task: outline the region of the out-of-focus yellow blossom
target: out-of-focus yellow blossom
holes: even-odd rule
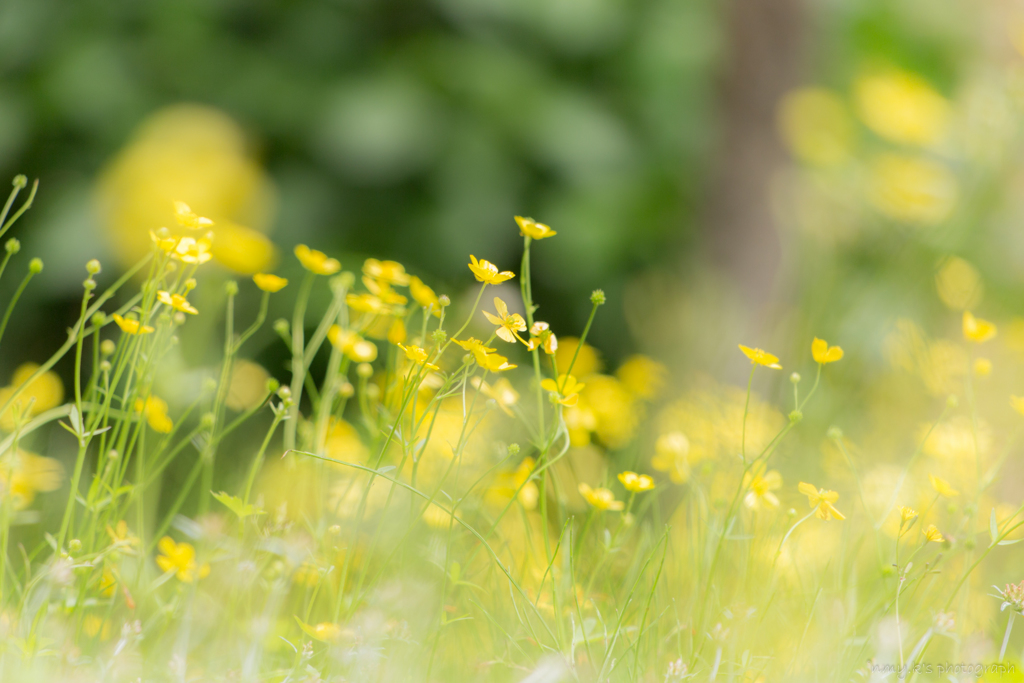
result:
[[[428,526],[437,529],[447,529],[449,525],[453,521],[450,513],[434,503],[430,503],[422,513],[422,517]]]
[[[812,354],[814,361],[820,364],[825,364],[835,362],[843,358],[844,353],[841,347],[835,346],[829,346],[826,341],[815,337],[812,343]]]
[[[292,576],[293,583],[301,586],[310,587],[314,587],[318,585],[321,577],[320,572],[317,566],[310,562],[303,562],[295,571]]]
[[[775,470],[765,471],[766,465],[762,462],[756,465],[744,474],[743,485],[747,492],[744,498],[744,504],[751,509],[757,509],[763,506],[776,509],[779,505],[779,500],[773,491],[780,489],[784,483],[779,472]]]
[[[592,409],[584,403],[580,402],[575,406],[566,408],[563,412],[563,418],[569,435],[570,445],[576,448],[587,446],[591,441],[591,433],[597,429],[598,425],[597,417]]]
[[[319,623],[312,627],[311,635],[315,638],[323,642],[330,642],[336,640],[340,637],[342,632],[338,625],[331,623]]]
[[[616,376],[625,388],[634,395],[645,400],[652,400],[658,397],[664,388],[668,372],[664,365],[644,355],[637,354],[629,357],[620,365],[616,372]]]
[[[981,277],[976,268],[964,259],[954,256],[950,256],[944,260],[936,272],[935,279],[936,290],[941,301],[952,310],[964,310],[972,308],[978,305],[982,298],[984,289]]]
[[[395,318],[390,325],[388,329],[387,338],[387,342],[397,345],[397,344],[405,341],[407,337],[407,329],[404,321],[400,318]]]
[[[310,249],[306,244],[300,244],[295,247],[294,252],[295,255],[305,269],[316,274],[328,276],[332,275],[340,270],[341,266],[340,262],[318,250]]]
[[[256,273],[253,277],[254,282],[259,289],[266,292],[274,293],[279,291],[288,285],[288,280],[273,274],[263,273]]]
[[[368,293],[351,293],[346,296],[346,303],[352,310],[363,313],[367,313],[377,315],[390,313],[391,309],[375,295]]]
[[[838,499],[839,495],[837,492],[823,489],[819,489],[808,483],[800,482],[797,489],[802,493],[808,496],[809,506],[814,509],[817,518],[828,521],[834,518],[840,520],[846,519],[833,505]]]
[[[942,396],[960,390],[967,363],[967,354],[962,345],[945,339],[930,341],[919,326],[912,321],[905,319],[899,319],[896,324],[896,329],[886,337],[884,346],[887,358],[893,366],[919,376],[931,394]]]
[[[364,275],[362,281],[370,293],[379,298],[386,304],[398,307],[403,306],[408,302],[408,298],[395,290],[389,281],[383,280],[378,280]]]
[[[435,371],[441,369],[437,365],[427,362],[429,355],[427,351],[421,347],[414,345],[407,346],[402,344],[397,345],[404,351],[407,358],[417,364],[424,366],[430,370]]]
[[[328,331],[328,339],[333,346],[355,362],[372,362],[377,358],[378,352],[376,345],[364,338],[356,332],[342,329],[339,325],[335,324]],[[403,346],[408,357],[409,353],[407,348]]]
[[[393,484],[383,477],[375,477],[372,484],[369,483],[369,475],[362,473],[352,475],[337,480],[332,484],[329,504],[331,512],[344,520],[356,519],[362,507],[363,514],[371,515],[383,508]],[[310,470],[309,474],[314,475],[305,484],[302,496],[314,496],[323,484],[315,470]],[[337,446],[337,441],[333,446],[329,437],[327,449],[331,458],[344,459],[339,451],[334,450]]]
[[[502,283],[515,277],[514,273],[510,271],[499,271],[496,265],[484,259],[477,260],[474,255],[470,255],[471,261],[469,267],[478,281],[492,285],[497,285]]]
[[[233,363],[229,388],[226,397],[225,403],[228,408],[235,411],[242,411],[254,408],[262,403],[267,394],[267,383],[271,375],[260,365],[246,359],[238,359]]]
[[[690,452],[690,443],[686,435],[681,432],[676,431],[663,434],[657,439],[655,446],[655,454],[652,458],[651,465],[657,471],[667,472],[672,482],[678,484],[686,483],[690,476],[690,465],[688,457]]]
[[[907,224],[929,226],[941,223],[950,215],[957,201],[958,195],[957,181],[948,168],[936,162],[923,158],[894,153],[885,153],[878,156],[871,165],[868,183],[868,199],[885,216]]]
[[[933,523],[923,530],[923,532],[928,542],[937,542],[941,543],[945,540],[944,536]]]
[[[165,434],[171,432],[173,428],[173,423],[167,414],[168,408],[168,404],[162,399],[154,395],[150,395],[145,400],[137,399],[135,403],[135,410],[143,414],[149,425],[154,431]]]
[[[947,481],[934,475],[929,474],[929,478],[932,486],[937,493],[944,497],[949,498],[959,495],[959,491],[952,488],[951,484]]]
[[[548,323],[541,321],[536,321],[530,328],[530,338],[527,343],[528,350],[532,351],[539,348],[549,355],[555,354],[558,348],[558,341],[556,335],[551,331]]]
[[[997,333],[997,329],[995,325],[989,321],[977,318],[969,311],[965,310],[963,314],[962,327],[964,338],[969,341],[980,344],[995,337]]]
[[[488,491],[487,496],[492,505],[503,505],[518,491],[518,500],[526,510],[535,510],[539,499],[539,490],[535,482],[529,480],[536,464],[534,458],[526,457],[520,464],[515,471],[501,474],[496,478],[496,482]]]
[[[985,421],[979,419],[976,430],[968,417],[960,415],[936,425],[925,423],[920,426],[918,434],[919,440],[923,440],[923,452],[930,456],[946,460],[975,462],[975,447],[984,456],[992,446],[992,436],[991,429]]]
[[[846,107],[840,97],[831,91],[819,88],[803,88],[788,93],[779,105],[778,122],[781,135],[791,153],[801,161],[814,165],[827,167],[839,165],[848,159],[855,141],[855,130]]]
[[[82,623],[83,632],[90,638],[98,638],[102,641],[106,641],[110,638],[112,631],[111,621],[94,614],[90,614],[85,617]]]
[[[185,296],[178,294],[172,294],[166,291],[160,290],[157,294],[158,301],[178,311],[194,315],[198,314],[198,310],[193,307],[187,300]]]
[[[132,535],[125,520],[121,520],[113,527],[107,526],[106,531],[111,540],[112,546],[117,546],[116,550],[112,548],[111,552],[115,554],[118,553],[130,555],[135,555],[134,549],[140,545],[140,539]]]
[[[365,461],[369,452],[353,425],[343,419],[331,418],[325,440],[325,453],[332,458],[357,463]]]
[[[185,583],[191,583],[197,579],[201,579],[208,575],[211,567],[206,563],[198,565],[195,558],[195,548],[187,542],[177,543],[170,537],[164,536],[158,543],[159,554],[156,559],[157,565],[163,573],[173,572],[177,579]]]
[[[759,348],[753,348],[742,345],[737,345],[741,351],[751,360],[752,364],[755,364],[774,369],[781,369],[782,367],[778,362],[779,358]]]
[[[492,314],[487,311],[483,311],[484,316],[492,324],[497,326],[496,335],[506,342],[513,343],[518,340],[526,344],[528,343],[520,337],[519,332],[526,331],[527,325],[520,314],[509,314],[507,306],[502,299],[495,297],[493,301],[497,315]]]
[[[506,378],[501,378],[492,385],[478,377],[472,377],[471,382],[472,386],[490,399],[494,400],[498,407],[506,413],[510,418],[514,416],[512,408],[518,401],[519,395],[513,387],[510,381]]]
[[[625,447],[632,439],[640,419],[643,406],[637,402],[636,398],[614,377],[595,373],[588,378],[585,389],[580,391],[580,405],[592,411],[596,420],[595,431],[606,447],[615,449]]]
[[[901,526],[904,526],[912,520],[918,517],[918,513],[912,508],[904,506],[900,506],[898,509],[900,517]]]
[[[201,237],[198,239],[188,236],[184,236],[177,240],[172,250],[169,251],[171,258],[189,264],[200,265],[209,261],[213,256],[211,251],[212,245],[212,241],[209,236]]]
[[[993,366],[991,360],[987,358],[976,358],[973,364],[973,371],[975,375],[982,377],[987,376],[991,373]]]
[[[137,319],[133,318],[125,318],[117,314],[113,314],[112,318],[121,330],[125,333],[133,335],[142,334],[148,334],[154,332],[154,327],[147,325],[141,325]]]
[[[575,406],[579,399],[579,393],[586,385],[579,383],[573,375],[563,374],[556,380],[549,378],[544,379],[541,383],[541,387],[545,390],[556,396],[557,402],[565,406]]]
[[[362,270],[365,275],[376,280],[383,281],[393,285],[406,286],[410,284],[410,277],[406,272],[405,267],[400,263],[389,260],[381,261],[374,258],[369,258],[364,261]]]
[[[656,487],[654,481],[650,476],[630,471],[625,471],[618,474],[618,478],[626,490],[634,493],[650,491]]]
[[[1014,396],[1010,395],[1010,403],[1014,410],[1023,416],[1024,416],[1024,397]]]
[[[115,576],[110,571],[105,569],[102,573],[98,587],[100,594],[108,598],[113,596],[117,586],[117,582]]]
[[[509,363],[507,358],[496,353],[484,353],[476,354],[476,359],[481,368],[493,373],[505,371],[513,369],[518,366]]]
[[[11,384],[0,389],[0,407],[7,403],[11,396],[20,388],[21,392],[11,405],[0,416],[0,428],[6,431],[13,431],[21,420],[25,420],[57,406],[62,402],[64,394],[63,385],[58,375],[51,371],[46,371],[30,382],[30,378],[41,368],[38,364],[29,362],[18,366],[12,375]]]
[[[409,291],[414,301],[422,307],[430,307],[438,316],[440,313],[440,306],[438,297],[432,288],[423,283],[419,277],[413,276],[409,282]]]
[[[22,510],[33,502],[37,493],[57,490],[61,485],[65,472],[59,461],[20,449],[13,454],[7,454],[0,458],[0,502],[9,495],[13,509]]]
[[[603,365],[598,350],[589,344],[580,345],[579,337],[565,337],[560,339],[555,355],[556,364],[560,372],[571,372],[574,376],[584,379],[590,375],[600,371]],[[572,362],[575,355],[575,363]]]
[[[558,233],[545,224],[539,223],[528,217],[514,216],[515,220],[519,227],[521,236],[529,237],[534,240],[538,240],[554,236]]]
[[[587,502],[596,509],[602,511],[620,511],[624,509],[624,503],[615,499],[613,492],[608,489],[603,487],[595,489],[584,483],[580,483],[578,487],[579,492]]]
[[[194,105],[176,105],[159,111],[142,123],[127,146],[113,158],[101,175],[97,189],[98,202],[110,236],[110,243],[120,261],[128,266],[146,255],[148,231],[175,223],[185,230],[209,229],[211,222],[216,236],[213,256],[226,267],[248,274],[265,269],[274,258],[274,246],[262,233],[271,225],[274,213],[274,191],[268,177],[248,153],[245,137],[240,127],[223,113],[211,108]]]
[[[914,74],[895,69],[890,69],[878,73],[866,74],[857,79],[854,88],[858,112],[865,125],[878,135],[892,142],[911,145],[931,146],[941,142],[947,132],[950,116],[950,108],[947,100],[936,91],[925,80]]]
[[[468,352],[474,354],[478,359],[488,353],[496,352],[495,348],[486,347],[483,342],[475,338],[471,337],[466,340],[451,339],[453,342],[461,347]]]

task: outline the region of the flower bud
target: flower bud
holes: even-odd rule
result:
[[[801,377],[799,373],[795,372],[793,372],[790,376],[790,382],[795,385],[799,383],[801,381]]]
[[[68,549],[70,553],[79,553],[82,549],[82,542],[78,539],[71,539],[68,544]]]
[[[369,379],[373,374],[373,366],[368,363],[359,363],[356,368],[357,376],[364,379]]]
[[[109,460],[115,461],[119,459],[119,452],[115,449],[110,449],[107,454],[108,461]]]
[[[92,316],[91,321],[92,325],[97,327],[101,327],[107,323],[107,317],[105,313],[101,311],[98,311]]]
[[[225,283],[225,290],[228,296],[234,296],[238,294],[239,289],[237,281],[233,280],[230,280]]]
[[[95,259],[90,259],[86,264],[86,268],[87,272],[91,275],[97,274],[101,272],[101,265],[99,260]]]
[[[439,328],[434,330],[431,334],[431,338],[434,343],[439,346],[443,344],[447,339],[447,333],[442,329]]]
[[[43,269],[44,265],[42,260],[37,256],[30,261],[29,265],[29,269],[31,273],[36,274],[40,273]]]
[[[273,328],[280,336],[285,337],[289,336],[290,329],[290,325],[286,319],[281,318],[276,320],[273,324]]]
[[[277,392],[280,387],[280,381],[272,377],[267,380],[266,387],[267,392],[273,394],[271,393]]]
[[[27,186],[27,177],[22,174],[17,174],[14,178],[12,183],[13,187],[19,190]]]
[[[597,289],[592,292],[590,299],[592,304],[596,306],[602,305],[606,303],[606,296],[602,289]]]
[[[353,396],[355,392],[354,386],[349,382],[344,382],[339,388],[338,392],[341,397],[345,398],[349,398]]]
[[[197,285],[196,278],[189,278],[185,281],[184,286],[186,293],[192,291]]]
[[[19,240],[15,238],[10,238],[5,244],[5,250],[10,254],[14,254],[20,251],[21,246]]]
[[[109,357],[114,353],[116,349],[116,343],[112,340],[108,339],[101,342],[100,347],[100,352],[102,356]]]
[[[511,443],[508,447],[508,452],[510,456],[514,456],[518,455],[520,451],[520,447],[518,443]]]
[[[445,308],[451,305],[451,300],[447,295],[443,294],[438,297],[438,303],[441,308]]]
[[[83,288],[88,291],[95,289],[97,285],[96,281],[90,277],[83,281]]]
[[[283,400],[287,400],[291,399],[292,395],[291,389],[286,385],[279,387],[277,392],[278,396]]]
[[[201,418],[200,423],[202,428],[207,429],[212,428],[215,422],[215,415],[211,412],[206,412]]]
[[[794,410],[789,413],[788,417],[791,423],[795,423],[799,422],[804,417],[802,411],[798,410]]]
[[[841,440],[843,437],[843,433],[841,429],[837,426],[831,426],[827,431],[827,438],[834,440]]]
[[[203,383],[202,390],[205,393],[211,393],[215,391],[217,387],[217,381],[211,377],[206,377]]]

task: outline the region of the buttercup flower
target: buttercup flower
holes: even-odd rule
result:
[[[982,343],[996,336],[997,332],[997,328],[993,323],[979,318],[975,318],[970,311],[964,311],[962,320],[963,334],[966,340],[976,343]]]
[[[167,414],[168,406],[164,400],[154,395],[149,395],[145,400],[137,399],[135,405],[135,410],[144,414],[149,425],[154,431],[165,434],[171,432],[173,428],[173,423]]]
[[[688,458],[690,450],[690,443],[686,435],[681,432],[675,431],[662,434],[657,440],[655,446],[655,454],[651,460],[651,465],[656,471],[668,472],[672,482],[676,484],[682,484],[689,480],[690,474],[690,466]]]
[[[364,262],[363,271],[366,276],[394,285],[405,286],[410,283],[410,277],[406,272],[404,266],[400,263],[390,260],[380,261],[373,258],[369,258]]]
[[[529,237],[534,240],[542,239],[553,236],[558,233],[546,225],[535,221],[531,218],[515,216],[515,220],[519,227],[521,235]]]
[[[500,284],[515,277],[514,273],[510,271],[499,271],[496,265],[484,259],[477,260],[474,255],[470,255],[471,261],[469,267],[475,276],[477,280],[486,284],[495,285]]]
[[[809,504],[811,508],[816,508],[815,513],[818,518],[827,521],[833,518],[841,520],[846,518],[832,505],[838,500],[839,494],[834,491],[819,489],[808,483],[800,482],[797,489],[802,493],[808,496]]]
[[[611,510],[614,511],[620,511],[624,509],[624,503],[615,499],[613,492],[606,488],[601,488],[593,489],[588,485],[584,483],[580,483],[578,489],[580,493],[588,503],[596,509],[603,511]]]
[[[23,510],[32,503],[37,493],[54,491],[61,487],[64,475],[64,469],[60,462],[52,458],[40,456],[30,452],[18,449],[15,453],[4,455],[0,460],[0,504],[9,495],[13,510]]]
[[[118,326],[124,333],[133,335],[142,334],[148,334],[154,331],[153,327],[146,325],[141,325],[137,319],[131,318],[124,318],[118,314],[113,314],[112,318]]]
[[[201,579],[209,574],[210,569],[209,564],[197,565],[195,558],[195,548],[187,542],[177,543],[166,535],[158,543],[159,554],[156,559],[157,566],[164,572],[173,572],[177,579],[185,583],[192,583],[197,578]]]
[[[668,372],[664,365],[644,355],[637,354],[630,357],[620,365],[616,372],[616,376],[628,391],[638,397],[647,400],[652,400],[660,394],[665,385]]]
[[[634,493],[639,492],[644,492],[652,490],[655,486],[654,480],[649,476],[630,471],[625,471],[618,474],[618,478],[626,490]]]
[[[557,396],[557,402],[565,406],[575,406],[579,398],[579,393],[585,386],[585,384],[579,383],[574,376],[567,374],[560,374],[557,381],[548,377],[541,382],[541,387],[552,394]]]
[[[552,355],[557,351],[558,343],[555,334],[551,331],[548,323],[540,321],[536,321],[530,328],[530,333],[531,337],[527,343],[527,347],[530,352],[540,347],[547,354]]]
[[[518,366],[509,363],[507,358],[496,353],[491,353],[483,352],[475,355],[478,365],[489,372],[495,373],[513,369]]]
[[[182,262],[192,264],[203,264],[209,261],[212,257],[212,253],[210,253],[212,242],[209,235],[198,239],[188,236],[182,237],[178,239],[173,249],[169,252],[171,257]]]
[[[743,485],[748,491],[744,498],[744,503],[748,508],[757,509],[763,505],[772,508],[779,507],[779,501],[773,491],[781,488],[783,481],[778,471],[774,470],[765,472],[765,463],[760,463],[744,475]]]
[[[187,301],[186,297],[179,294],[172,294],[163,290],[157,292],[157,297],[160,302],[178,311],[194,315],[198,314],[198,311]]]
[[[261,273],[256,273],[253,277],[253,281],[260,290],[267,292],[274,293],[279,291],[288,285],[288,280],[273,274]]]
[[[404,351],[407,358],[417,364],[422,365],[432,371],[436,371],[440,369],[437,365],[427,362],[429,355],[427,351],[421,347],[413,345],[408,346],[401,344],[397,345]]]
[[[953,489],[949,482],[934,475],[929,474],[929,479],[935,491],[942,496],[948,498],[958,496],[960,491]]]
[[[371,362],[377,358],[378,350],[375,344],[365,339],[359,334],[349,330],[343,330],[339,325],[333,325],[328,332],[328,339],[332,345],[356,363]]]
[[[898,509],[900,515],[901,527],[907,524],[914,519],[918,517],[918,513],[914,509],[904,506],[900,506]]]
[[[420,278],[413,276],[409,282],[409,292],[415,302],[423,307],[431,307],[436,314],[440,316],[440,309],[439,300],[434,290],[422,282]]]
[[[924,529],[923,533],[929,542],[943,542],[945,539],[944,535],[940,532],[938,528],[933,524]]]
[[[496,316],[486,311],[482,311],[484,315],[491,324],[498,325],[496,332],[497,336],[506,342],[513,343],[517,340],[527,344],[517,333],[527,330],[527,326],[521,315],[517,314],[509,314],[507,306],[504,301],[495,296],[494,303],[498,315]]]
[[[843,358],[844,354],[842,348],[835,346],[829,346],[826,341],[815,337],[812,343],[812,355],[815,361],[820,364],[825,364],[837,361]]]
[[[492,385],[489,384],[478,377],[472,377],[471,382],[472,386],[491,399],[510,417],[515,416],[511,408],[517,403],[519,396],[508,379],[503,377]]]
[[[174,201],[175,217],[179,225],[186,228],[195,230],[213,228],[214,222],[208,218],[199,216],[192,211],[187,203],[180,201]]]
[[[339,271],[341,267],[340,262],[333,258],[329,258],[323,252],[311,249],[306,245],[300,244],[295,247],[294,253],[304,268],[314,273],[321,275],[331,275]]]
[[[0,417],[0,428],[9,432],[15,429],[19,420],[32,417],[60,405],[64,395],[64,388],[58,375],[51,371],[47,371],[29,383],[30,378],[37,372],[40,366],[31,362],[20,365],[14,372],[9,386],[0,388],[0,408],[6,403],[16,390],[25,385],[18,397],[13,403]]]
[[[779,358],[758,348],[751,348],[743,345],[739,345],[739,349],[751,360],[753,364],[761,365],[773,369],[780,369],[783,367],[777,363]]]
[[[453,342],[469,352],[474,354],[478,359],[484,354],[496,351],[495,348],[486,347],[480,340],[471,337],[466,340],[451,339]]]

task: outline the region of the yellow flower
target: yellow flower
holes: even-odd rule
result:
[[[518,490],[517,498],[526,510],[532,510],[536,508],[539,497],[539,490],[535,482],[529,480],[536,463],[533,458],[525,457],[514,472],[508,472],[499,474],[495,485],[490,488],[487,495],[490,502],[497,504],[507,503]]]
[[[477,280],[486,284],[496,285],[511,279],[516,276],[510,271],[499,271],[496,265],[484,259],[477,260],[474,255],[470,255],[471,261],[469,267],[475,276]]]
[[[630,471],[625,471],[617,475],[619,480],[627,491],[634,492],[644,492],[649,491],[655,488],[654,480],[649,476]]]
[[[833,518],[844,520],[845,518],[833,505],[838,499],[839,495],[834,491],[819,489],[808,483],[800,482],[797,489],[802,493],[808,496],[809,504],[811,508],[816,508],[815,513],[818,518],[827,521]]]
[[[646,356],[637,354],[626,359],[619,367],[615,374],[618,379],[629,392],[638,397],[647,400],[652,400],[658,396],[664,387],[668,371],[664,365]]]
[[[940,532],[936,526],[933,524],[922,530],[928,542],[943,542],[945,539],[944,535]]]
[[[355,362],[372,362],[377,358],[378,350],[375,344],[365,339],[356,332],[344,330],[339,325],[333,325],[328,332],[328,339],[334,347]]]
[[[22,510],[32,503],[37,493],[57,490],[63,481],[64,469],[59,461],[19,449],[13,454],[9,454],[0,458],[0,503],[9,494],[13,509]]]
[[[209,236],[202,237],[198,239],[188,236],[179,238],[170,253],[171,258],[186,263],[199,265],[208,262],[212,257],[210,250],[212,246],[212,242]]]
[[[941,141],[947,130],[950,114],[948,102],[923,79],[912,73],[891,69],[884,72],[862,76],[857,80],[854,88],[859,114],[865,125],[880,136],[892,142],[923,146],[933,145]]]
[[[475,355],[478,365],[489,372],[495,373],[513,369],[518,366],[509,363],[507,358],[496,353],[492,353],[482,352]]]
[[[142,334],[148,334],[154,331],[153,327],[146,325],[141,325],[137,319],[131,318],[124,318],[118,314],[113,314],[113,318],[118,326],[124,333],[133,335]]]
[[[410,277],[406,272],[404,266],[400,263],[390,260],[380,261],[373,258],[369,258],[364,262],[363,271],[365,275],[374,279],[386,282],[393,285],[405,286],[410,284]]]
[[[554,236],[558,233],[545,224],[539,223],[528,217],[515,216],[514,218],[520,229],[520,234],[534,240],[538,240]]]
[[[937,293],[944,304],[952,310],[965,310],[980,303],[984,290],[981,275],[975,267],[964,259],[955,256],[951,256],[944,260],[935,276],[935,281]]]
[[[341,633],[340,627],[332,623],[319,623],[313,627],[313,637],[325,642],[333,641],[340,637]]]
[[[172,294],[162,290],[157,292],[157,297],[160,302],[178,311],[194,315],[199,313],[187,300],[185,296],[178,294]]]
[[[390,313],[391,309],[378,297],[370,293],[351,293],[346,296],[346,303],[354,311],[376,315]]]
[[[131,555],[135,554],[134,548],[140,545],[140,539],[131,535],[127,524],[125,520],[121,520],[113,527],[107,526],[106,530],[113,546],[111,550],[115,553],[121,553]]]
[[[323,252],[311,249],[306,245],[300,244],[295,247],[294,253],[304,268],[314,273],[321,275],[332,275],[340,270],[341,264],[336,259],[327,257]]]
[[[573,337],[565,337],[559,340],[555,355],[555,366],[584,380],[590,375],[601,371],[603,364],[597,349],[589,344],[581,344],[579,338]],[[575,356],[575,363],[572,362]]]
[[[942,164],[926,159],[894,153],[886,153],[878,156],[872,164],[867,190],[870,201],[885,216],[908,224],[923,225],[937,225],[949,216],[956,204],[958,195],[957,182],[951,171]]]
[[[498,407],[506,413],[509,417],[515,416],[511,408],[517,403],[519,396],[508,379],[503,377],[492,385],[489,384],[478,377],[472,377],[471,382],[472,386],[490,399],[494,400]]]
[[[372,295],[376,296],[386,304],[394,306],[403,306],[408,302],[408,298],[393,289],[391,283],[385,280],[378,280],[364,275],[362,281]]]
[[[250,275],[274,267],[277,259],[276,247],[271,240],[256,230],[228,221],[219,221],[213,233],[213,239],[208,250],[214,259],[227,268],[239,274]]]
[[[979,318],[975,318],[970,311],[965,310],[963,315],[962,324],[964,337],[968,340],[980,344],[996,336],[997,332],[997,328],[993,323]]]
[[[558,346],[558,342],[555,334],[551,331],[548,323],[541,321],[537,321],[530,327],[530,338],[527,344],[527,348],[531,351],[540,348],[547,354],[552,355],[556,353]]]
[[[778,123],[782,137],[793,155],[800,160],[813,165],[830,167],[840,164],[849,158],[854,142],[855,129],[843,101],[835,94],[828,90],[817,88],[803,88],[787,94],[779,105]]]
[[[812,355],[815,361],[820,364],[825,364],[837,361],[843,358],[843,350],[837,346],[829,346],[826,341],[815,337],[812,343]]]
[[[397,345],[404,351],[407,358],[417,364],[422,365],[432,371],[436,371],[440,369],[437,365],[427,362],[429,355],[427,351],[421,347],[413,345],[406,346],[401,343]]]
[[[738,345],[740,350],[755,364],[761,365],[773,369],[780,369],[783,367],[777,363],[779,358],[758,348],[752,348],[742,345]]]
[[[1016,411],[1022,415],[1024,415],[1024,397],[1010,396],[1011,405]]]
[[[420,278],[413,276],[409,282],[409,291],[413,299],[422,307],[431,307],[436,315],[440,315],[440,307],[439,300],[434,290],[422,282]]]
[[[37,372],[40,366],[34,363],[24,363],[17,368],[12,376],[11,384],[0,389],[0,406],[1,408],[18,389],[22,388],[21,392],[12,405],[0,417],[0,427],[6,431],[13,431],[20,420],[32,417],[57,406],[62,402],[64,394],[63,385],[58,375],[50,370],[29,382],[30,378]]]
[[[490,323],[498,326],[496,333],[498,337],[507,342],[514,343],[517,339],[525,344],[528,344],[517,333],[527,330],[527,326],[521,315],[517,314],[509,314],[507,306],[502,299],[494,297],[494,305],[498,315],[496,316],[486,311],[482,311],[484,315]]]
[[[541,387],[552,394],[557,395],[556,401],[565,406],[575,406],[579,398],[579,393],[586,385],[579,383],[573,375],[565,374],[560,374],[557,381],[548,377],[541,382]]]
[[[257,273],[253,276],[253,280],[258,288],[263,291],[273,293],[277,292],[284,288],[288,284],[288,280],[273,274],[261,273]]]
[[[670,478],[673,483],[680,484],[687,482],[690,476],[690,467],[688,458],[690,451],[690,443],[686,435],[681,432],[676,431],[663,434],[657,439],[655,446],[655,454],[652,458],[651,465],[655,470],[669,473]]]
[[[773,491],[781,488],[783,481],[778,471],[774,470],[765,472],[765,463],[760,463],[744,475],[743,485],[748,491],[744,498],[744,503],[748,508],[756,509],[763,505],[772,508],[778,508],[779,500]]]
[[[483,342],[472,337],[471,337],[464,341],[452,338],[452,341],[468,352],[473,353],[478,359],[487,353],[495,352],[497,349],[484,346]]]
[[[914,509],[904,506],[900,506],[898,510],[900,514],[901,527],[918,517],[918,513]]]
[[[436,529],[447,529],[452,521],[452,515],[441,507],[431,502],[422,514],[422,518],[429,526]]]
[[[177,200],[173,202],[175,217],[179,225],[186,228],[195,230],[212,228],[214,224],[209,218],[201,217],[194,213],[187,203]]]
[[[195,548],[187,542],[177,543],[168,536],[164,536],[158,543],[159,554],[156,559],[156,564],[163,573],[173,572],[178,579],[185,583],[191,583],[197,578],[201,579],[209,574],[210,568],[208,564],[198,566],[195,559]]]
[[[144,400],[138,398],[135,403],[135,410],[144,414],[149,425],[154,431],[165,434],[171,432],[173,428],[173,423],[167,414],[168,406],[164,400],[154,395],[151,395]]]
[[[991,372],[993,367],[992,363],[990,359],[981,357],[976,359],[973,364],[973,370],[974,374],[980,377],[988,376]]]
[[[593,489],[588,485],[584,483],[580,483],[578,487],[579,492],[590,505],[599,510],[604,511],[609,510],[616,511],[620,511],[624,509],[624,503],[615,499],[613,492],[606,488],[601,488]]]
[[[949,498],[959,495],[959,491],[952,488],[951,484],[947,481],[934,475],[929,474],[929,478],[934,489],[937,493],[944,497]]]

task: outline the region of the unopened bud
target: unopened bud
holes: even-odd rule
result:
[[[508,452],[510,456],[514,456],[518,455],[520,451],[520,447],[518,443],[511,443],[508,447]]]
[[[36,274],[40,273],[43,269],[44,265],[42,259],[35,257],[30,261],[29,265],[29,269],[31,273]]]
[[[276,320],[273,324],[273,328],[280,336],[285,337],[289,336],[290,327],[289,322],[285,319],[281,318]]]
[[[87,272],[91,275],[97,274],[101,272],[101,265],[99,260],[95,259],[90,259],[86,264],[86,268]]]
[[[101,311],[97,311],[91,318],[91,323],[96,327],[101,327],[107,323],[107,317],[105,313]]]
[[[355,392],[354,386],[349,382],[344,382],[339,388],[338,392],[341,397],[345,398],[349,398],[353,396]]]
[[[597,289],[592,292],[590,299],[592,304],[596,306],[604,305],[606,302],[606,296],[602,289]]]
[[[96,281],[90,277],[83,281],[83,288],[88,291],[95,289],[97,285]]]
[[[19,190],[27,186],[27,178],[24,174],[20,174],[15,176],[12,183],[15,188]]]
[[[68,549],[70,553],[79,553],[82,549],[82,542],[78,539],[71,539],[68,544]]]
[[[440,307],[443,308],[450,306],[451,302],[450,298],[447,295],[443,294],[438,297],[438,302]]]
[[[790,381],[793,385],[797,384],[801,381],[801,377],[799,373],[795,372],[793,372],[790,376]]]
[[[100,352],[102,356],[109,357],[114,353],[116,349],[116,343],[112,340],[108,339],[101,342],[100,347]]]
[[[358,377],[365,379],[372,377],[373,373],[373,366],[368,363],[361,363],[357,365],[356,371]]]
[[[834,440],[841,440],[843,437],[843,433],[841,429],[837,426],[831,426],[827,431],[827,438]]]
[[[278,391],[280,387],[280,382],[275,378],[270,377],[267,381],[266,386],[266,391],[271,394]]]
[[[233,280],[230,280],[225,283],[225,290],[228,296],[234,296],[238,294],[239,289],[237,281]]]
[[[277,392],[279,397],[283,400],[289,400],[292,396],[291,388],[285,385],[280,387]]]
[[[21,246],[19,240],[15,238],[10,238],[5,244],[5,249],[7,253],[14,254],[20,251]]]

